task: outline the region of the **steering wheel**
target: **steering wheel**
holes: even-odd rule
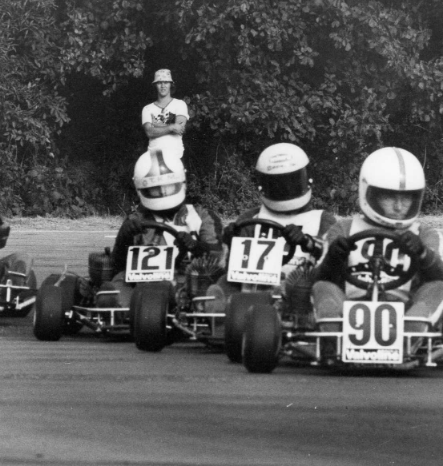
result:
[[[241,231],[245,228],[252,225],[252,226],[259,225],[266,227],[271,228],[277,231],[279,237],[283,236],[283,232],[284,226],[274,221],[265,219],[257,218],[251,218],[235,223],[234,232],[234,236],[240,236]],[[292,245],[288,243],[289,247],[288,253],[283,256],[282,263],[284,265],[290,261],[294,255],[296,247],[296,245]]]
[[[144,231],[151,229],[155,230],[155,234],[157,234],[160,236],[165,232],[171,234],[177,240],[179,231],[178,231],[169,225],[148,220],[142,220],[141,224]],[[183,245],[176,245],[179,250],[179,254],[176,259],[186,254],[187,250]]]
[[[364,289],[368,289],[368,282],[359,278],[354,274],[363,273],[371,273],[373,280],[383,272],[387,275],[397,277],[390,281],[382,284],[385,291],[397,288],[409,281],[415,274],[419,267],[419,258],[417,254],[406,253],[402,248],[400,244],[400,238],[397,233],[376,229],[372,229],[357,233],[347,238],[352,249],[358,241],[365,239],[374,239],[374,247],[373,254],[366,263],[362,262],[352,266],[347,267],[345,271],[345,280],[350,283],[359,288]],[[410,258],[410,263],[408,269],[404,270],[403,266],[400,262],[395,268],[390,264],[388,259],[385,255],[383,244],[384,239],[388,239],[392,241],[391,249],[397,249]]]

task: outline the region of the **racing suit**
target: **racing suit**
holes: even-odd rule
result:
[[[114,276],[112,283],[120,292],[120,305],[128,308],[133,288],[132,284],[125,282],[125,272],[128,247],[135,245],[146,245],[150,244],[169,245],[174,244],[174,237],[165,231],[160,237],[156,237],[155,230],[150,229],[135,236],[128,236],[124,234],[124,223],[136,217],[141,221],[153,221],[171,226],[176,230],[187,232],[204,245],[208,253],[220,259],[223,252],[221,240],[222,224],[219,218],[212,212],[198,205],[182,204],[178,210],[171,219],[163,217],[147,209],[140,204],[135,212],[129,215],[122,225],[117,236],[112,253],[114,268]],[[180,268],[175,272],[179,283],[184,277],[184,260]]]
[[[419,260],[419,269],[412,279],[397,289],[386,292],[386,299],[405,302],[407,316],[422,317],[430,319],[434,328],[441,320],[443,309],[443,236],[434,229],[415,221],[408,229],[419,236],[425,247],[425,254]],[[338,237],[348,237],[359,232],[375,228],[391,232],[401,233],[407,230],[395,230],[383,228],[376,226],[363,216],[359,215],[352,218],[337,222],[326,235],[325,250],[317,269],[315,278],[316,282],[313,287],[313,300],[317,318],[324,318],[341,317],[343,313],[343,304],[345,300],[361,299],[366,295],[366,291],[345,282],[344,276],[345,268],[360,262],[366,262],[363,251],[364,245],[360,245],[355,251],[351,251],[347,261],[342,267],[332,263],[327,254],[328,246]],[[405,329],[409,331],[423,331],[427,328],[425,324],[406,322]],[[338,331],[337,324],[321,324],[321,329],[325,331]]]

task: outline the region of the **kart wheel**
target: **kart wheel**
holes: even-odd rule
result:
[[[66,275],[63,279],[58,286],[60,288],[62,295],[62,306],[63,310],[70,310],[75,303],[77,298],[77,282],[78,278],[74,275]],[[42,287],[48,285],[53,285],[60,280],[60,274],[51,274],[42,282]]]
[[[231,297],[226,308],[225,327],[225,350],[228,357],[231,362],[238,363],[242,362],[242,342],[246,315],[249,308],[254,305],[262,303],[271,304],[272,297],[270,293],[266,292],[257,292],[255,293],[234,293]]]
[[[167,327],[166,329],[167,314],[170,303],[170,292],[164,288],[154,289],[151,287],[144,287],[135,301],[134,326],[134,338],[137,348],[143,351],[157,352],[162,350],[167,344]]]
[[[138,308],[141,297],[143,290],[142,286],[136,286],[133,291],[131,297],[129,307],[129,329],[130,335],[133,339],[134,337],[134,324],[136,309]]]
[[[55,341],[59,340],[62,334],[63,326],[63,318],[64,314],[62,306],[62,293],[60,288],[50,285],[43,285],[37,294],[33,327],[33,331],[36,338],[43,341]]]
[[[243,363],[248,371],[254,373],[271,373],[277,365],[281,338],[281,327],[279,315],[273,305],[259,304],[253,306],[248,313],[246,317],[246,324],[243,340]]]

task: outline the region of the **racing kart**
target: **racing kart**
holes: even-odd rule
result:
[[[37,288],[37,282],[34,270],[31,270],[28,276],[22,273],[10,270],[6,271],[6,281],[7,282],[0,284],[0,317],[26,317],[33,307],[36,300]]]
[[[174,268],[185,261],[188,255],[186,250],[173,246],[151,244],[142,246],[131,246],[128,250],[125,280],[133,285],[129,308],[116,305],[119,290],[104,285],[112,279],[113,265],[111,259],[110,248],[105,248],[105,253],[90,253],[89,258],[89,276],[90,294],[86,297],[79,292],[81,277],[67,271],[67,266],[61,275],[53,274],[44,280],[37,295],[33,329],[36,338],[45,341],[57,341],[64,335],[72,335],[77,333],[85,326],[97,334],[105,336],[132,336],[138,348],[147,351],[159,351],[165,346],[177,340],[188,339],[209,342],[216,341],[214,320],[220,315],[210,315],[204,312],[204,302],[216,299],[205,294],[214,277],[220,269],[209,259],[201,258],[190,262],[186,268],[186,281],[178,291],[175,299]],[[177,230],[167,225],[154,222],[145,221],[141,223],[145,230],[155,229],[155,237],[160,238],[165,231],[177,239]]]
[[[411,280],[418,269],[418,257],[402,252],[397,234],[374,229],[352,235],[349,239],[352,244],[364,251],[365,260],[346,269],[345,280],[360,289],[366,290],[365,296],[358,300],[344,302],[343,317],[312,319],[314,329],[296,325],[297,303],[291,307],[282,306],[281,297],[276,296],[270,301],[250,305],[246,316],[242,344],[243,363],[249,372],[271,373],[282,357],[288,356],[297,362],[341,368],[367,368],[407,370],[421,366],[434,367],[437,359],[443,356],[442,329],[434,327],[429,319],[405,315],[405,302],[388,300],[386,292],[397,288]],[[321,331],[328,325],[335,325],[334,331]],[[421,331],[413,331],[414,324],[425,329]],[[315,318],[315,310],[311,309],[311,314]]]
[[[127,281],[131,280],[131,275],[142,280],[136,287],[132,295],[130,306],[132,331],[137,348],[143,351],[156,352],[175,342],[189,341],[200,342],[210,346],[221,346],[224,337],[220,333],[220,323],[224,318],[224,312],[210,312],[206,307],[208,302],[219,299],[218,294],[211,295],[211,287],[224,271],[218,264],[218,259],[205,256],[189,260],[189,255],[186,250],[178,250],[175,241],[173,246],[162,246],[134,247],[129,250],[127,270]],[[168,233],[176,239],[178,231],[168,225],[151,222],[146,222],[148,227],[157,230],[158,234]],[[174,266],[181,270],[175,274]]]
[[[112,265],[110,248],[106,247],[104,252],[94,252],[89,254],[88,261],[89,278],[84,278],[68,270],[67,265],[61,274],[51,274],[43,282],[37,294],[33,324],[33,333],[38,340],[45,341],[58,341],[64,335],[75,335],[85,326],[98,335],[107,336],[129,334],[129,308],[124,308],[113,305],[116,299],[112,299],[119,291],[111,290],[102,290],[102,284],[112,279]],[[83,285],[86,290],[86,294],[80,291]]]
[[[226,301],[225,336],[225,351],[230,361],[239,363],[243,361],[244,334],[246,329],[250,324],[245,321],[250,319],[249,314],[253,311],[255,316],[259,311],[254,310],[272,307],[282,299],[281,292],[281,275],[282,265],[287,263],[293,258],[296,246],[292,246],[284,253],[285,242],[281,238],[284,227],[278,223],[267,219],[255,218],[241,221],[236,224],[230,247],[230,252],[227,277],[224,287],[229,296]],[[277,238],[258,238],[241,236],[247,233],[246,228],[258,226]],[[262,337],[257,333],[267,333],[266,328],[261,329],[261,323],[254,333],[254,341]],[[273,316],[279,320],[278,313]],[[248,362],[248,354],[244,360]],[[276,322],[270,324],[275,326]]]

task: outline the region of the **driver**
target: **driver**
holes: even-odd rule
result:
[[[179,231],[176,243],[178,247],[182,247],[191,253],[193,257],[200,257],[206,254],[214,256],[219,259],[222,255],[222,245],[221,241],[222,227],[221,220],[212,212],[200,206],[185,203],[186,185],[185,169],[181,160],[176,157],[174,153],[165,149],[149,151],[140,156],[135,165],[133,180],[140,202],[136,210],[125,219],[118,232],[112,253],[114,268],[114,277],[111,284],[111,288],[109,282],[101,286],[108,290],[114,288],[120,290],[120,299],[118,304],[124,307],[129,306],[133,286],[125,282],[126,259],[128,247],[135,245],[157,244],[162,245],[171,244],[175,241],[171,234],[165,233],[157,237],[154,229],[143,229],[143,221],[152,221],[168,225]],[[106,303],[107,307],[113,303]]]
[[[406,150],[393,147],[388,147],[377,150],[368,156],[361,167],[359,182],[359,203],[362,214],[338,222],[327,232],[325,253],[316,271],[316,282],[313,287],[313,300],[317,318],[342,317],[343,301],[363,298],[367,291],[345,282],[344,275],[346,268],[352,265],[364,262],[364,248],[353,247],[347,238],[354,234],[375,228],[390,232],[398,233],[401,249],[409,255],[419,255],[419,269],[412,279],[397,289],[385,292],[384,300],[403,301],[406,305],[406,315],[418,317],[430,318],[434,326],[439,322],[443,311],[443,238],[437,231],[428,226],[421,224],[418,220],[425,188],[425,178],[421,164],[415,156]],[[406,322],[405,329],[409,331],[426,331],[426,324]],[[338,330],[335,324],[320,324],[321,330],[328,331]]]
[[[240,215],[236,221],[228,225],[224,230],[223,241],[229,246],[234,233],[234,228],[238,222],[255,218],[271,220],[280,224],[284,227],[282,232],[286,242],[296,246],[296,251],[292,259],[282,267],[283,278],[288,278],[285,283],[284,294],[289,294],[288,283],[296,284],[300,277],[306,278],[311,272],[316,262],[322,254],[322,244],[319,240],[336,221],[335,217],[327,211],[312,209],[311,202],[312,193],[307,171],[309,160],[305,152],[298,146],[288,143],[280,143],[269,146],[261,153],[256,164],[256,171],[262,204]],[[241,231],[241,236],[250,237],[262,237],[271,233],[264,227],[258,225],[246,227]],[[227,295],[238,290],[238,285],[227,283],[224,276],[219,282]]]

